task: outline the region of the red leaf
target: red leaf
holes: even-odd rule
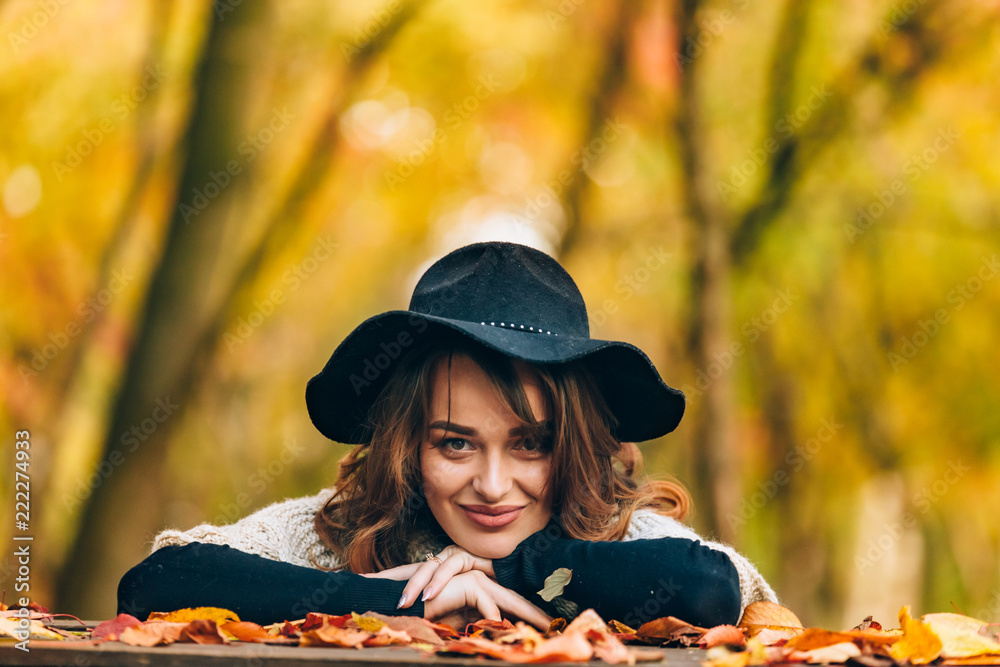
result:
[[[104,621],[94,628],[91,635],[92,638],[107,638],[111,640],[117,640],[122,632],[129,627],[135,627],[141,625],[142,621],[133,616],[124,613],[118,615],[116,618]]]

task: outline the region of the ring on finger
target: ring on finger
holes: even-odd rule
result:
[[[425,556],[425,560],[429,562],[434,562],[439,564],[442,563],[441,559],[429,552]]]

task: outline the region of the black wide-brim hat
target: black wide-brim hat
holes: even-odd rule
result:
[[[458,335],[519,360],[539,364],[559,364],[578,360],[590,370],[602,391],[603,397],[618,423],[612,434],[621,441],[645,441],[675,430],[685,410],[684,393],[665,384],[650,359],[638,348],[625,342],[591,339],[585,303],[574,281],[556,260],[535,248],[507,242],[486,242],[461,247],[436,262],[423,274],[415,288],[408,310],[387,312],[365,320],[337,348],[325,366],[306,386],[306,401],[310,417],[318,430],[333,441],[348,444],[369,443],[368,413],[400,358],[420,340]]]

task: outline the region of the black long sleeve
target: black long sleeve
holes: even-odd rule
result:
[[[200,543],[160,548],[124,575],[118,586],[118,613],[128,613],[144,621],[151,611],[171,611],[188,607],[213,606],[232,610],[243,620],[264,624],[304,618],[308,612],[319,612],[338,615],[355,612],[375,611],[382,614],[424,616],[424,603],[418,600],[409,608],[397,609],[396,605],[407,582],[384,579],[372,579],[348,572],[329,572],[272,560],[224,546]]]
[[[557,524],[550,523],[548,528],[527,537],[509,556],[493,561],[494,571],[500,584],[520,594],[552,615],[561,615],[555,605],[544,601],[537,593],[543,588],[545,579],[558,568],[572,569],[572,577],[562,594],[563,600],[575,603],[580,611],[592,607],[605,620],[615,619],[636,628],[644,622],[669,615],[703,627],[737,622],[741,606],[739,574],[727,554],[688,539],[671,537],[613,542],[594,542],[563,537]]]

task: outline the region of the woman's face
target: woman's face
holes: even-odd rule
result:
[[[457,545],[477,556],[494,559],[509,555],[522,540],[546,526],[551,516],[551,494],[546,485],[550,475],[551,456],[546,443],[533,442],[520,432],[521,422],[498,396],[485,372],[469,357],[456,353],[452,358],[450,374],[450,424],[449,419],[448,362],[438,363],[433,376],[429,437],[420,447],[420,465],[428,505],[437,521]],[[518,374],[536,420],[541,421],[549,419],[537,380],[522,367]]]

